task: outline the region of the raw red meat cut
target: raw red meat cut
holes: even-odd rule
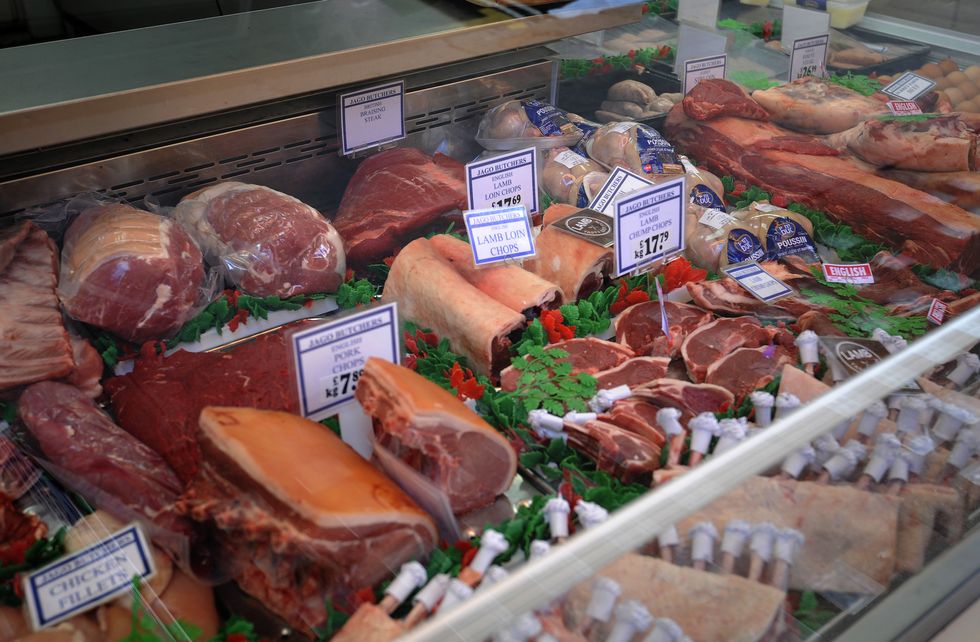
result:
[[[707,370],[706,383],[722,387],[730,391],[735,395],[736,401],[740,401],[744,396],[763,387],[772,381],[785,365],[797,364],[798,354],[795,346],[773,345],[753,348],[740,348],[712,364]]]
[[[174,220],[120,204],[107,204],[86,209],[72,222],[65,235],[58,294],[65,309],[73,318],[110,331],[124,339],[135,342],[166,338],[178,330],[191,315],[204,277],[202,253],[190,237]]]
[[[692,381],[699,383],[704,382],[710,366],[733,351],[738,348],[763,346],[774,341],[782,345],[793,346],[793,336],[784,329],[774,326],[763,326],[756,317],[749,316],[718,319],[697,329],[689,335],[682,346],[681,353]]]
[[[102,392],[101,381],[104,365],[101,355],[89,342],[82,338],[71,334],[70,339],[74,364],[72,371],[63,379],[67,383],[74,386],[93,399],[99,397]]]
[[[157,356],[153,351],[146,351],[136,361],[133,373],[109,379],[105,384],[116,418],[124,429],[164,457],[180,478],[186,482],[197,473],[201,462],[201,454],[197,439],[199,413],[207,405],[237,405],[298,413],[299,406],[292,377],[288,346],[281,331],[263,335],[228,352],[194,353],[179,351],[168,357]]]
[[[668,115],[666,129],[672,141],[692,157],[701,160],[718,173],[727,174],[827,214],[854,227],[856,232],[870,240],[901,248],[921,263],[972,273],[980,266],[980,219],[954,205],[902,184],[875,175],[856,161],[842,157],[813,155],[804,145],[796,145],[790,151],[760,149],[760,144],[784,136],[786,132],[770,123],[727,117],[701,122],[688,118],[681,107],[675,106]]]
[[[721,116],[734,116],[758,120],[768,120],[769,114],[757,103],[739,86],[732,82],[721,79],[703,79],[683,99],[682,104],[687,115],[696,120],[702,121]]]
[[[516,473],[517,459],[514,450],[504,437],[452,394],[412,370],[371,357],[367,362],[357,385],[356,396],[365,412],[374,418],[375,436],[380,444],[431,480],[445,493],[454,512],[460,514],[490,504],[509,487]]]
[[[4,255],[9,255],[5,267],[0,267],[0,301],[4,307],[0,318],[0,391],[35,382],[67,375],[73,368],[72,351],[59,308],[55,289],[57,282],[57,250],[45,232],[31,223],[24,222],[0,238],[0,265]]]
[[[320,424],[287,413],[241,408],[208,408],[200,413],[200,446],[207,455],[203,467],[178,505],[188,516],[212,526],[228,569],[241,588],[294,627],[308,634],[327,619],[326,604],[349,611],[355,591],[372,587],[395,572],[403,562],[426,557],[437,539],[433,521],[393,482]]]
[[[417,232],[444,214],[465,209],[467,205],[464,165],[439,153],[432,158],[415,148],[397,148],[373,155],[360,164],[348,185],[333,223],[345,243],[348,263],[362,265],[390,256]]]
[[[849,151],[862,160],[875,166],[930,172],[951,172],[976,170],[977,166],[977,135],[966,126],[957,114],[932,116],[926,120],[898,121],[873,118],[865,121],[853,128],[828,137],[828,143],[836,148]]]
[[[335,292],[345,278],[346,264],[342,240],[336,230],[318,211],[293,197],[262,186],[233,182],[221,182],[185,196],[174,210],[174,218],[191,234],[202,249],[209,264],[217,267],[228,280],[243,291],[260,296],[290,297],[299,294]]]
[[[801,315],[793,327],[796,332],[801,333],[806,330],[810,330],[821,336],[847,336],[843,332],[839,330],[827,314],[815,311],[811,311]]]
[[[18,399],[18,413],[46,459],[52,464],[75,477],[70,487],[85,486],[78,489],[98,506],[108,497],[129,511],[139,514],[168,533],[191,535],[191,523],[176,511],[174,504],[184,487],[173,471],[159,455],[117,425],[83,392],[68,384],[47,381],[30,385]],[[111,506],[104,506],[112,512]]]
[[[634,357],[635,353],[628,347],[620,344],[590,337],[572,339],[551,344],[546,349],[560,349],[568,352],[568,356],[558,360],[560,362],[571,362],[573,367],[572,373],[586,373],[592,375],[617,367],[625,361]],[[512,391],[516,389],[521,372],[509,365],[501,373],[501,388],[506,391]]]
[[[734,403],[734,395],[728,390],[722,387],[706,383],[702,384],[696,384],[685,381],[668,379],[664,378],[640,389],[634,391],[634,397],[651,403],[658,407],[671,407],[676,408],[682,412],[681,422],[683,426],[696,415],[702,412],[723,412]]]
[[[666,357],[636,357],[628,360],[616,367],[599,373],[595,376],[598,390],[613,388],[622,385],[627,385],[631,387],[643,385],[656,379],[664,377],[670,364],[670,359]]]
[[[602,420],[616,425],[627,431],[638,435],[660,447],[666,443],[666,435],[659,427],[656,417],[656,412],[661,408],[645,400],[632,397],[617,402],[605,413],[600,416]]]
[[[649,484],[652,479],[653,472],[659,465],[660,451],[658,447],[637,435],[605,421],[596,420],[587,422],[583,425],[566,422],[564,429],[568,436],[569,445],[596,462],[597,468],[612,475],[626,483]]]
[[[629,346],[639,355],[665,356],[674,357],[680,354],[681,346],[686,336],[696,328],[711,321],[713,317],[711,313],[692,305],[680,303],[664,302],[670,333],[669,338],[663,334],[660,303],[656,301],[648,301],[630,307],[615,319],[616,340]]]
[[[980,172],[976,171],[944,172],[922,172],[905,170],[881,169],[877,173],[881,176],[926,192],[974,214],[980,214]]]
[[[932,298],[940,295],[940,290],[922,282],[911,269],[915,262],[912,258],[906,255],[894,255],[885,251],[877,253],[870,263],[875,282],[871,284],[860,286],[860,296],[885,306],[896,306],[913,302],[923,297]]]
[[[871,97],[866,97],[851,89],[814,77],[807,77],[772,88],[753,92],[752,98],[766,110],[773,121],[790,129],[808,133],[827,134],[844,131],[877,114],[890,114],[885,104]]]

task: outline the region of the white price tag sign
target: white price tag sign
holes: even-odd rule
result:
[[[792,294],[793,290],[787,285],[770,274],[756,262],[741,263],[724,267],[723,271],[729,276],[734,279],[744,288],[756,297],[765,302],[772,301]]]
[[[29,574],[24,580],[24,592],[33,628],[39,630],[94,608],[131,590],[133,578],[149,579],[155,574],[151,550],[139,526],[132,524],[113,534]]]
[[[683,90],[685,94],[689,93],[701,80],[712,78],[724,79],[726,73],[727,57],[726,53],[721,55],[687,60],[684,63]]]
[[[474,263],[479,266],[502,261],[527,258],[535,254],[534,242],[529,218],[523,205],[500,209],[471,210],[464,213],[464,221],[474,258]]]
[[[589,205],[588,208],[611,217],[614,212],[615,201],[619,198],[653,185],[651,181],[618,166],[612,172]]]
[[[684,67],[684,62],[692,59],[719,56],[726,53],[728,38],[726,34],[715,29],[713,24],[711,28],[696,26],[691,24],[681,23],[678,29],[677,49],[674,70],[679,77],[683,77]]]
[[[706,225],[715,229],[720,229],[737,221],[734,217],[722,210],[714,208],[707,208],[699,219],[699,223]]]
[[[400,356],[398,324],[396,303],[369,308],[310,328],[295,331],[288,337],[295,364],[301,415],[314,420],[320,420],[336,413],[338,407],[353,400],[358,381],[368,357],[375,357],[397,364]]]
[[[404,80],[341,95],[341,126],[342,154],[349,155],[360,150],[405,138],[404,111]]]
[[[720,0],[679,0],[677,8],[677,16],[678,22],[687,22],[701,25],[714,29],[718,20],[720,4]]]
[[[789,51],[796,41],[830,34],[830,14],[824,11],[817,11],[787,4],[783,7],[783,18],[781,40],[783,49]]]
[[[507,208],[515,206],[524,206],[531,215],[538,211],[538,172],[535,148],[529,148],[507,154],[471,163],[466,166],[468,206],[470,210],[479,210],[491,208]]]
[[[928,78],[923,77],[911,72],[907,72],[883,88],[882,92],[897,99],[912,102],[935,87],[936,82]]]
[[[826,62],[828,53],[829,35],[816,36],[794,40],[790,61],[790,80],[797,80],[808,76],[821,77],[826,76]]]
[[[682,251],[685,247],[684,228],[684,217],[687,200],[684,176],[660,185],[656,185],[617,200],[615,204],[614,227],[616,276],[621,276]]]

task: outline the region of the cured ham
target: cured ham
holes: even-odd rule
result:
[[[875,175],[851,159],[812,153],[827,147],[815,139],[798,134],[788,139],[785,131],[770,124],[727,116],[700,123],[686,116],[682,107],[675,107],[668,115],[667,132],[682,150],[705,163],[714,170],[760,186],[764,189],[823,212],[850,225],[866,239],[901,248],[920,263],[972,273],[980,266],[980,222],[970,213],[911,187]]]
[[[72,222],[65,235],[58,293],[65,310],[75,319],[110,331],[124,339],[135,342],[166,338],[175,332],[190,318],[204,278],[203,257],[194,240],[173,220],[120,204],[106,204],[87,209]]]
[[[596,573],[596,577],[607,577],[617,582],[622,591],[620,600],[639,600],[652,614],[673,619],[690,638],[699,642],[755,642],[766,639],[770,630],[779,627],[786,594],[779,589],[732,574],[710,573],[680,566],[650,556],[629,553]],[[573,629],[584,621],[593,587],[591,580],[578,585],[571,590],[563,606],[564,617]],[[605,624],[599,630],[598,639],[605,639],[612,626]],[[721,533],[725,527],[722,523],[718,529]]]
[[[448,339],[454,351],[465,356],[473,370],[486,375],[495,375],[510,362],[509,349],[525,326],[525,315],[502,304],[471,284],[439,253],[428,239],[420,238],[408,244],[398,255],[392,265],[383,290],[382,301],[397,302],[400,315]]]
[[[428,240],[431,245],[467,282],[505,306],[528,317],[537,317],[543,309],[553,309],[562,305],[562,294],[557,286],[516,265],[510,264],[495,264],[482,267],[475,266],[472,251],[468,243],[448,235],[435,235]]]
[[[598,469],[606,472],[627,483],[649,484],[652,479],[653,471],[659,467],[660,453],[659,447],[635,433],[624,430],[613,424],[600,420],[594,420],[580,424],[565,422],[565,431],[568,435],[568,444],[596,462]]]
[[[45,232],[31,223],[24,222],[0,236],[0,296],[4,309],[0,317],[0,391],[39,381],[68,375],[74,366],[69,338],[64,326],[55,289],[57,282],[57,250]]]
[[[517,458],[508,441],[481,418],[450,393],[409,369],[371,357],[367,362],[356,391],[356,396],[366,412],[375,419],[375,437],[393,454],[416,468],[446,493],[453,511],[461,513],[487,505],[508,488],[516,472]]]
[[[752,98],[766,110],[773,121],[792,130],[809,133],[828,134],[847,130],[873,115],[890,113],[884,103],[873,98],[864,96],[848,88],[809,76],[770,89],[753,91]]]
[[[293,197],[263,186],[232,182],[222,182],[185,196],[175,208],[173,216],[194,238],[203,250],[209,264],[218,268],[231,283],[249,293],[261,296],[291,297],[298,294],[335,292],[345,278],[346,264],[342,241],[335,229],[318,211]]]
[[[662,328],[661,305],[659,301],[647,301],[630,307],[614,320],[617,340],[629,346],[640,355],[664,356],[673,357],[680,354],[682,344],[687,335],[696,328],[711,321],[713,317],[711,313],[692,305],[670,302],[665,302],[663,306],[667,316],[669,335],[665,335]]]
[[[624,345],[591,337],[583,337],[558,342],[549,345],[547,349],[557,349],[566,351],[569,355],[556,361],[561,362],[570,362],[572,366],[572,373],[584,373],[593,375],[613,369],[636,356],[632,349]],[[501,388],[508,391],[515,390],[521,373],[511,365],[501,372]]]
[[[596,375],[596,384],[598,390],[614,388],[621,385],[627,385],[631,387],[640,386],[666,376],[670,363],[670,359],[666,357],[636,357],[627,360],[618,366],[602,372]]]
[[[396,249],[443,215],[461,211],[467,207],[464,165],[440,153],[431,157],[417,149],[405,147],[383,151],[362,161],[348,184],[333,223],[344,241],[348,263],[358,266],[380,260],[395,253]]]
[[[576,301],[586,297],[603,287],[613,267],[613,255],[611,249],[605,248],[560,230],[549,224],[579,210],[570,206],[551,206],[544,214],[544,226],[535,241],[536,256],[524,263],[525,268],[559,287],[565,301]]]
[[[751,348],[747,347],[739,348],[709,366],[706,373],[705,382],[725,388],[733,393],[738,401],[751,392],[764,387],[773,381],[784,365],[797,363],[797,351],[790,341],[788,346],[774,344],[769,346]]]
[[[207,454],[200,472],[178,505],[191,517],[215,529],[223,555],[238,586],[293,626],[309,633],[327,619],[326,599],[342,608],[357,589],[377,584],[402,563],[427,555],[436,542],[436,529],[431,519],[390,480],[323,426],[288,413],[241,408],[207,407],[200,414],[200,448]]]

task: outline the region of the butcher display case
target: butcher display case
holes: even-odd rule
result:
[[[95,381],[99,430],[133,433],[169,473],[148,465],[152,485],[176,484],[182,513],[229,530],[213,544],[172,556],[214,582],[221,621],[255,628],[222,628],[222,638],[466,640],[890,640],[927,640],[980,597],[980,390],[976,364],[980,333],[980,175],[976,147],[980,118],[980,22],[914,25],[895,3],[873,1],[861,21],[829,33],[828,81],[811,79],[873,114],[820,132],[811,124],[838,115],[834,105],[780,94],[792,61],[776,42],[783,3],[721,1],[717,24],[698,27],[728,55],[727,96],[687,93],[677,62],[686,1],[579,0],[572,2],[332,0],[236,4],[236,13],[192,20],[159,7],[157,25],[125,30],[102,6],[76,9],[107,32],[0,49],[0,105],[0,288],[5,342],[30,338],[25,300],[47,301],[10,285],[28,243],[53,251],[53,322],[100,354]],[[199,481],[175,414],[205,398],[296,414],[294,361],[269,353],[287,319],[323,321],[372,310],[378,299],[400,306],[394,360],[415,370],[392,374],[364,367],[362,405],[378,440],[397,451],[399,441],[381,428],[423,376],[449,390],[486,460],[505,442],[517,450],[517,474],[493,504],[457,518],[405,491],[437,519],[443,547],[428,541],[421,591],[447,578],[434,602],[405,590],[409,557],[386,558],[382,580],[337,591],[292,569],[294,585],[263,594],[256,577],[283,560],[256,548],[253,572],[208,567],[252,530],[193,494],[245,486],[240,476]],[[464,210],[476,208],[462,178],[465,165],[533,147],[536,204],[522,210],[552,268],[530,257],[492,287],[517,292],[538,274],[552,300],[491,313],[448,284],[487,277],[492,268],[448,266]],[[49,535],[98,508],[140,520],[153,542],[174,553],[155,517],[173,506],[140,506],[56,458],[73,431],[43,441],[59,403],[31,386],[0,373],[0,490],[10,495],[8,437],[43,466],[12,505],[47,522]],[[643,184],[661,184],[673,165],[705,199],[687,226],[685,258],[614,276],[610,248],[548,227],[588,208],[586,224],[601,225],[609,172],[621,167]],[[236,255],[198,235],[206,199],[239,182],[300,200],[320,225],[299,232],[321,263],[315,291],[262,291],[261,247],[280,231],[269,226]],[[152,213],[161,227],[178,226],[209,268],[202,277],[165,251],[149,253],[143,283],[126,293],[84,290],[88,266],[71,255],[96,248],[94,261],[119,261],[111,244],[128,233],[123,219],[87,236],[70,230],[89,208],[124,204]],[[615,400],[603,402],[602,375],[633,359],[672,382],[634,437],[596,438]],[[343,96],[395,85],[403,90],[402,135],[344,153]],[[542,365],[555,384],[517,421],[513,403],[526,367],[557,341],[597,341],[604,346],[573,373]],[[926,120],[946,146],[907,166],[844,134],[868,125],[916,129]],[[157,622],[145,626],[128,606],[102,606],[88,641],[123,638],[107,621],[122,614],[168,640],[188,640],[186,604],[161,613],[146,602]],[[404,196],[367,173],[373,160],[404,148],[427,171],[424,190]],[[763,304],[729,274],[743,261],[770,266],[800,307]],[[933,82],[912,116],[887,113],[881,88],[911,71]],[[156,294],[143,317],[95,323],[79,293],[113,302],[139,298],[138,289]],[[407,232],[386,219],[455,180],[456,195],[432,207],[435,217]],[[559,112],[561,134],[500,135],[515,113],[523,128],[528,106]],[[144,330],[145,322],[170,304],[182,281],[191,284],[184,323],[169,333]],[[764,250],[781,224],[812,245],[802,263]],[[833,280],[820,264],[874,269],[877,291]],[[660,347],[630,345],[628,315],[643,304]],[[330,544],[384,546],[372,530],[315,530]],[[502,472],[456,453],[477,494]],[[410,486],[391,453],[377,455],[379,484]],[[211,417],[204,450],[225,465],[221,416]],[[751,364],[728,361],[730,387],[716,364],[741,351],[772,367],[757,376]],[[704,357],[687,340],[701,326],[722,330]],[[225,496],[225,508],[280,492],[271,485]],[[724,244],[744,226],[757,243],[741,256]],[[683,389],[719,397],[715,407],[684,406]],[[268,423],[318,452],[298,423]],[[324,493],[341,474],[325,465],[313,478]],[[671,319],[685,310],[698,320],[675,336]],[[296,482],[296,511],[318,495]],[[493,334],[485,354],[468,340],[482,330]],[[240,348],[251,353],[247,372],[229,365]],[[321,561],[306,549],[288,560],[299,567]],[[474,422],[500,432],[479,443]],[[171,361],[178,345],[202,360]],[[338,469],[356,465],[324,446]],[[599,131],[621,147],[601,150]],[[0,371],[16,365],[2,348]],[[335,611],[334,594],[352,599]],[[355,197],[374,204],[351,209]]]

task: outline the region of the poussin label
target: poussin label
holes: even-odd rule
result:
[[[33,628],[37,630],[48,627],[96,607],[129,591],[134,578],[145,580],[151,578],[155,572],[149,547],[138,525],[133,524],[79,551],[58,560],[28,575],[24,580],[24,592]]]

